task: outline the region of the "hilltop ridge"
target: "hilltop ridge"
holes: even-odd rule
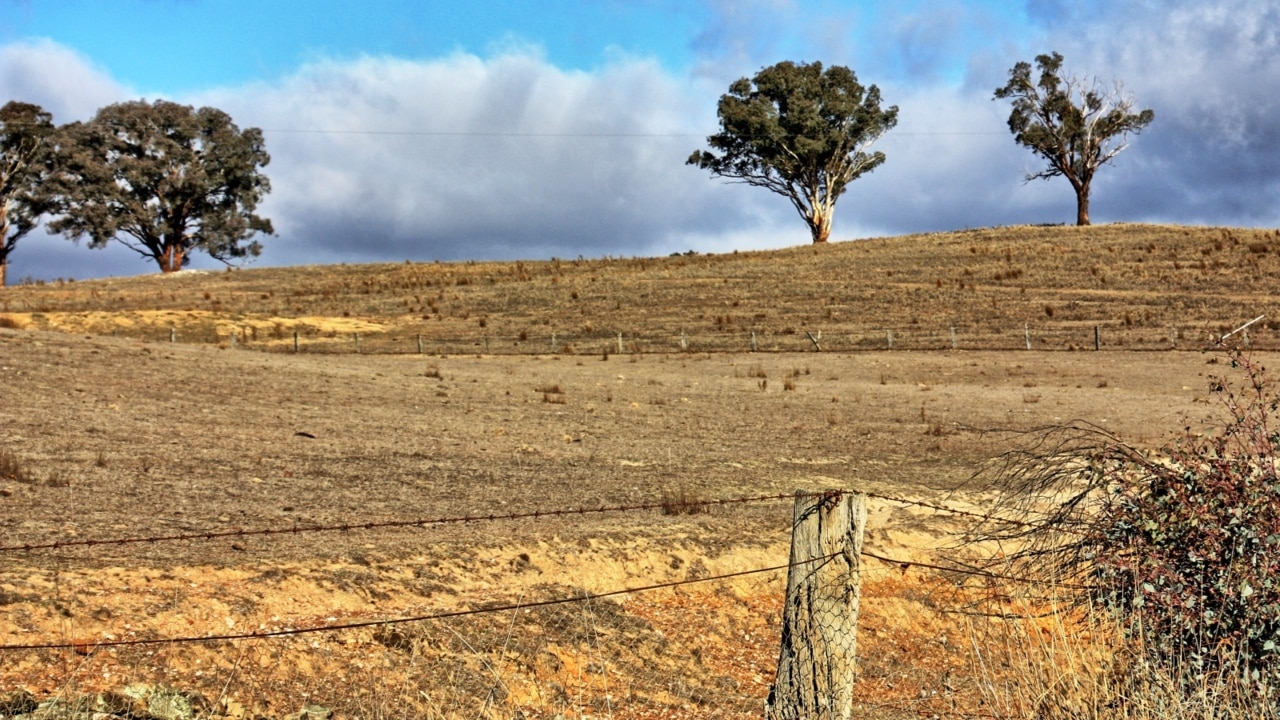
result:
[[[1015,226],[881,238],[773,250],[635,258],[304,266],[145,276],[10,287],[0,293],[0,321],[8,326],[130,336],[204,343],[250,342],[266,349],[292,350],[295,331],[309,350],[344,349],[359,332],[363,352],[413,352],[420,337],[431,352],[616,352],[620,332],[625,351],[744,350],[753,332],[761,349],[812,350],[811,333],[830,349],[949,347],[954,326],[959,345],[997,349],[1022,346],[1028,334],[1042,349],[1067,349],[1089,345],[1095,325],[1106,332],[1109,344],[1133,348],[1157,348],[1198,342],[1264,313],[1270,319],[1253,330],[1259,343],[1280,327],[1280,313],[1268,284],[1280,273],[1280,230],[1118,224],[1094,226]]]

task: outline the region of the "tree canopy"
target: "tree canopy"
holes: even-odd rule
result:
[[[1012,99],[1012,109],[1008,123],[1017,143],[1030,149],[1048,163],[1046,168],[1027,176],[1027,180],[1046,179],[1061,175],[1067,178],[1077,195],[1077,225],[1090,225],[1089,204],[1092,181],[1097,170],[1127,148],[1127,135],[1140,133],[1154,120],[1154,112],[1149,109],[1133,112],[1135,101],[1132,96],[1125,94],[1118,83],[1109,88],[1096,79],[1088,80],[1062,74],[1063,56],[1055,52],[1035,58],[1040,77],[1033,83],[1031,65],[1021,61],[1011,69],[1008,84],[995,90],[995,99]]]
[[[268,178],[259,170],[269,162],[261,129],[240,130],[226,113],[210,106],[197,109],[172,102],[139,100],[102,107],[91,122],[68,125],[56,159],[57,172],[49,190],[58,203],[58,216],[48,227],[74,240],[88,234],[91,247],[102,247],[114,239],[157,263],[163,273],[180,270],[188,261],[192,251],[202,251],[223,262],[259,254],[261,246],[252,236],[274,232],[270,221],[254,212],[271,187]]]
[[[19,241],[38,225],[41,216],[50,210],[50,203],[40,190],[49,165],[45,162],[55,129],[51,114],[37,105],[18,101],[10,101],[0,108],[0,287],[5,285],[9,257]]]
[[[786,61],[761,70],[751,81],[743,77],[730,85],[729,92],[720,98],[717,109],[722,131],[706,139],[713,151],[695,151],[687,161],[731,181],[765,188],[788,198],[809,226],[815,244],[828,241],[835,205],[849,183],[879,166],[886,160],[883,152],[867,152],[872,144],[897,123],[898,107],[881,108],[882,97],[877,86],[863,87],[851,69],[835,65],[825,69],[820,62],[798,64]]]

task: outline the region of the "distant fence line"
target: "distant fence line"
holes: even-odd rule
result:
[[[1201,350],[1218,344],[1228,333],[1209,327],[1138,327],[1122,325],[1038,326],[1028,323],[1016,328],[950,326],[939,328],[912,326],[879,330],[825,332],[820,329],[698,334],[645,330],[636,332],[614,331],[568,332],[550,330],[541,336],[523,332],[518,335],[487,334],[465,337],[444,337],[423,333],[349,332],[314,330],[264,331],[247,324],[230,331],[185,332],[175,327],[147,327],[112,331],[112,335],[151,341],[217,345],[232,348],[284,353],[432,355],[609,355],[691,353],[761,353],[972,350],[977,351],[1034,350],[1040,351],[1161,350]],[[1236,330],[1231,340],[1249,349],[1280,350],[1280,332],[1269,323]]]

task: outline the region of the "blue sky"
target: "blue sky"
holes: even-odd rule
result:
[[[847,65],[901,108],[900,125],[877,145],[889,156],[884,166],[853,184],[838,206],[834,239],[1034,222],[1072,221],[1073,197],[1065,181],[1022,182],[1039,164],[1007,132],[1008,107],[990,99],[1014,63],[1052,49],[1063,53],[1072,72],[1122,81],[1140,105],[1156,110],[1156,123],[1098,176],[1093,203],[1094,222],[1131,221],[1274,227],[1280,224],[1280,100],[1280,4],[1273,0],[984,1],[666,0],[559,0],[484,2],[278,0],[0,0],[0,98],[40,103],[60,122],[87,119],[105,104],[144,97],[221,107],[241,125],[265,129],[273,191],[261,210],[276,224],[257,265],[444,259],[663,254],[691,249],[710,252],[801,244],[808,233],[786,200],[759,189],[725,184],[682,162],[715,128],[714,102],[732,81],[783,59]],[[14,251],[10,278],[86,277],[149,272],[153,269],[121,247],[95,252],[37,230]]]

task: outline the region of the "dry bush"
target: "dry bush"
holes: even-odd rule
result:
[[[0,480],[6,480],[24,483],[33,483],[34,479],[27,470],[18,455],[9,449],[0,449]]]
[[[709,514],[711,510],[711,505],[698,495],[685,489],[664,489],[661,498],[661,514],[670,516],[683,515]]]
[[[1269,703],[1258,696],[1256,686],[1243,678],[1241,665],[1226,652],[1218,672],[1196,673],[1184,664],[1176,668],[1147,661],[1152,656],[1144,638],[1107,613],[1083,611],[1068,600],[1064,606],[1041,602],[1021,604],[1006,620],[969,617],[968,631],[972,653],[972,673],[993,718],[1050,720],[1274,720],[1280,716],[1274,701]]]

